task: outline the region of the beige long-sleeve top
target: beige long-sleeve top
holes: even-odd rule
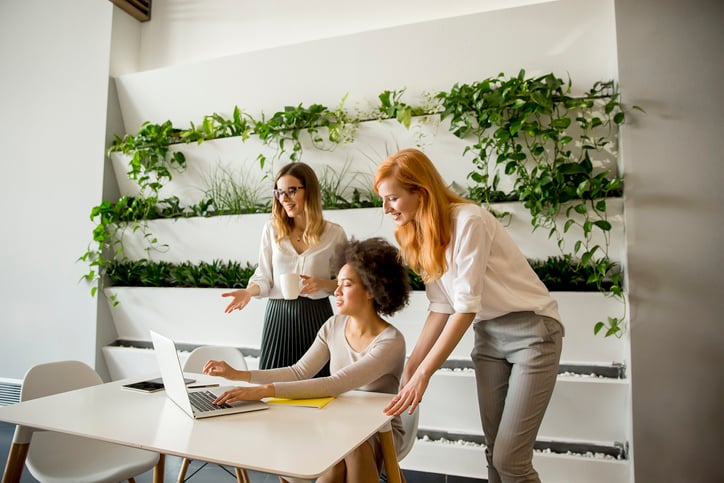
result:
[[[258,384],[274,383],[276,397],[295,398],[307,398],[335,396],[350,390],[359,390],[394,394],[398,392],[400,380],[405,361],[405,338],[392,324],[383,331],[362,351],[358,352],[349,345],[345,336],[345,329],[348,317],[343,315],[333,315],[320,329],[313,344],[296,364],[283,368],[250,371],[250,382]],[[396,445],[400,445],[403,432],[401,423],[398,417],[392,420],[392,427]],[[331,376],[316,378],[313,377],[329,360]]]

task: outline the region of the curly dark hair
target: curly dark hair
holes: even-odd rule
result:
[[[373,305],[377,313],[388,316],[393,314],[403,308],[408,302],[411,289],[407,267],[403,264],[399,255],[399,250],[382,237],[374,237],[363,240],[352,239],[338,248],[332,260],[332,267],[337,273],[345,263],[351,266],[356,272],[365,288],[372,296]]]

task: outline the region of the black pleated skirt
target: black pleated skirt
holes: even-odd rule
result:
[[[267,369],[290,366],[297,362],[313,343],[320,328],[333,314],[329,298],[315,299],[310,299],[306,297],[299,297],[293,300],[277,299],[268,299],[265,314],[262,336],[259,369]],[[329,369],[327,365],[316,377],[329,375]]]

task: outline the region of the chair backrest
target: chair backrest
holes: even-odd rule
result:
[[[90,367],[83,362],[70,360],[72,361],[61,361],[39,364],[32,367],[25,374],[21,390],[20,399],[24,401],[58,393],[65,392],[103,383],[101,377]]]
[[[133,448],[126,448],[116,444],[92,440],[72,435],[42,430],[17,424],[13,439],[13,445],[29,445],[26,450],[25,465],[36,481],[72,482],[85,481],[123,481],[148,471],[159,462],[159,453]],[[21,400],[24,401],[101,384],[102,380],[95,370],[81,361],[59,361],[35,365],[26,372],[21,390]]]
[[[246,370],[247,366],[245,358],[238,348],[229,346],[200,346],[192,351],[185,362],[183,367],[183,371],[201,373],[204,365],[209,359],[218,360],[223,360],[233,367],[238,370]]]
[[[30,368],[25,374],[20,394],[20,400],[24,401],[55,394],[100,384],[102,380],[95,370],[82,362],[70,360],[38,364]],[[19,425],[15,429],[13,443],[26,444],[30,442],[33,433],[37,429]]]
[[[405,410],[400,416],[404,431],[404,435],[402,444],[400,448],[397,448],[397,457],[399,462],[409,453],[413,446],[417,436],[419,419],[419,407],[411,415]]]

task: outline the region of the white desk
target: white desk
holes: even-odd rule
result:
[[[129,381],[118,381],[28,401],[0,408],[0,421],[62,432],[188,458],[310,480],[317,477],[376,432],[381,432],[388,481],[401,481],[390,429],[389,418],[382,410],[394,395],[355,391],[341,395],[322,409],[281,406],[273,405],[267,410],[210,418],[194,421],[161,393],[146,394],[120,389],[121,384]],[[163,482],[163,458],[154,474],[154,481]],[[15,461],[12,466],[24,464],[24,453],[19,461]],[[208,380],[208,376],[198,375],[199,383]],[[9,462],[5,475],[15,471]]]

